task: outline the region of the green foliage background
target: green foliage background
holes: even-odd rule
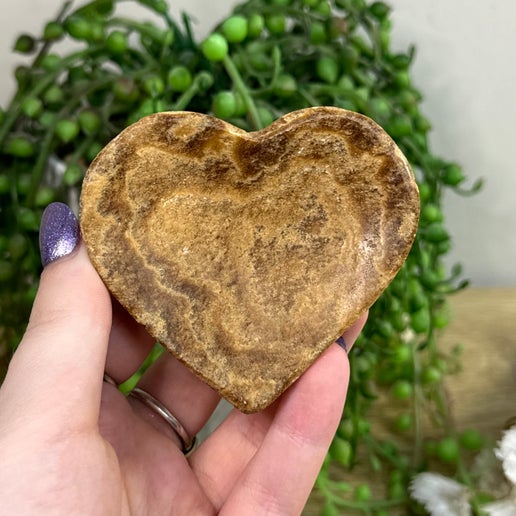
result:
[[[421,110],[422,95],[413,82],[410,71],[415,48],[400,53],[392,52],[390,8],[380,0],[369,5],[365,0],[249,0],[238,5],[203,43],[194,39],[188,15],[174,12],[163,0],[137,0],[147,11],[147,21],[129,16],[122,0],[94,0],[77,7],[66,1],[60,13],[46,24],[40,35],[21,34],[13,48],[31,59],[16,69],[17,91],[11,102],[0,111],[0,351],[4,371],[23,331],[37,287],[39,273],[38,230],[42,209],[53,200],[75,203],[86,168],[101,148],[129,124],[145,115],[164,110],[187,110],[210,113],[247,130],[258,130],[289,111],[316,105],[332,105],[364,113],[382,125],[396,141],[413,166],[421,194],[421,221],[416,240],[406,264],[370,312],[369,322],[350,356],[352,374],[348,401],[339,429],[316,486],[324,502],[324,515],[356,511],[379,515],[394,507],[418,510],[408,498],[407,486],[413,474],[438,459],[462,481],[474,488],[463,466],[468,454],[482,446],[482,438],[472,429],[465,435],[455,435],[441,381],[459,368],[458,352],[447,356],[439,350],[436,333],[448,323],[447,296],[464,285],[459,264],[448,271],[444,259],[451,245],[442,210],[442,195],[447,188],[466,195],[481,188],[478,181],[467,192],[463,186],[466,179],[459,165],[434,155],[429,144],[430,121]],[[388,393],[401,408],[391,423],[410,445],[377,439],[368,420],[379,393]],[[364,459],[370,465],[372,474],[387,480],[381,495],[373,494],[367,484],[351,487],[342,474]],[[421,413],[429,414],[441,440],[425,437]],[[72,50],[61,42],[73,41]]]

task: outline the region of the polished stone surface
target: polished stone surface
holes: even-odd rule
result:
[[[419,197],[414,177],[404,156],[385,132],[367,117],[336,108],[312,108],[291,113],[260,132],[248,133],[212,117],[195,113],[162,113],[146,117],[120,134],[102,151],[91,166],[84,181],[81,202],[81,229],[91,260],[111,292],[136,319],[175,356],[243,412],[253,412],[268,406],[378,297],[402,265],[412,243],[418,225]]]

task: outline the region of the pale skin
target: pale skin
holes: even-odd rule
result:
[[[152,338],[115,304],[88,260],[84,246],[80,244],[73,253],[57,260],[45,268],[27,332],[12,360],[0,393],[0,498],[2,514],[89,515],[211,515],[216,514],[241,515],[297,515],[303,509],[341,417],[349,378],[349,362],[344,350],[334,343],[272,407],[257,414],[245,415],[234,409],[216,431],[187,457],[181,451],[179,441],[166,424],[135,399],[125,397],[113,386],[103,381],[104,370],[120,384],[136,371],[154,344]],[[219,402],[219,396],[167,353],[163,355],[143,376],[139,385],[158,399],[180,420],[189,434],[194,435],[201,429]],[[366,319],[365,314],[343,335],[349,348],[355,341]]]

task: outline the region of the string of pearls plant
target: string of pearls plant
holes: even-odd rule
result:
[[[445,189],[467,196],[480,188],[480,181],[465,189],[465,176],[460,166],[435,155],[429,145],[430,122],[420,108],[422,95],[412,80],[410,70],[415,48],[400,53],[392,52],[390,8],[380,0],[369,4],[364,0],[249,0],[240,4],[201,42],[195,40],[188,15],[175,12],[164,0],[134,0],[146,12],[137,18],[127,15],[126,0],[93,0],[80,6],[66,0],[59,12],[38,35],[20,34],[13,48],[25,57],[15,72],[18,89],[9,104],[0,110],[0,350],[4,369],[23,332],[37,287],[40,266],[37,239],[41,212],[49,202],[77,198],[84,172],[99,150],[127,125],[150,113],[166,110],[188,110],[212,114],[247,130],[258,130],[289,111],[316,105],[331,105],[365,113],[384,127],[394,138],[413,166],[421,194],[421,221],[416,241],[405,266],[371,310],[368,324],[350,356],[352,376],[347,404],[340,426],[318,480],[315,495],[322,499],[324,515],[348,513],[385,514],[392,508],[422,511],[422,507],[409,498],[408,486],[414,474],[437,462],[470,490],[473,510],[483,501],[465,466],[470,455],[484,447],[484,438],[473,428],[458,435],[453,428],[442,379],[460,368],[459,350],[446,355],[439,349],[437,334],[448,323],[447,296],[465,285],[459,264],[448,271],[443,261],[451,246],[441,206]],[[369,420],[379,396],[388,397],[398,408],[390,423],[401,441],[377,438]],[[364,482],[353,486],[353,469],[357,464],[371,468],[370,478],[383,483],[380,492]],[[431,415],[433,440],[425,434],[422,413]]]

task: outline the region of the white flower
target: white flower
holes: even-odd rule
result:
[[[490,474],[485,484],[490,492],[498,483],[498,500],[482,505],[481,509],[489,516],[516,516],[516,426],[505,431],[497,447],[488,454],[480,454],[477,458],[477,467],[485,476],[486,472]],[[468,490],[464,485],[450,478],[432,472],[425,472],[415,476],[409,488],[413,498],[422,504],[431,516],[471,516],[472,510],[468,500]],[[493,468],[490,457],[496,458],[501,462],[501,468]],[[503,470],[504,479],[502,476],[501,469]]]
[[[505,432],[504,433],[502,438],[498,445],[498,447],[495,451],[496,456],[501,460],[504,472],[508,480],[514,485],[516,485],[516,428],[513,427]]]
[[[471,516],[471,508],[468,499],[468,492],[465,486],[454,480],[439,474],[428,472],[424,472],[415,476],[409,487],[412,497],[424,506],[431,516]]]
[[[504,498],[482,506],[482,509],[490,516],[516,516],[516,428],[514,427],[504,432],[503,436],[494,452],[497,458],[501,461],[503,470],[506,477],[513,485],[509,494]]]

